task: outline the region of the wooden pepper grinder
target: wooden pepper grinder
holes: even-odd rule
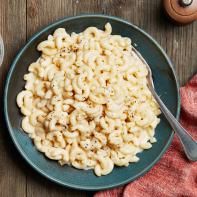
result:
[[[164,0],[164,7],[166,12],[168,16],[176,22],[180,24],[185,24],[190,23],[196,20],[197,20],[197,0]]]

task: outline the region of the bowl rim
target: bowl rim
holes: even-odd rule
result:
[[[30,46],[32,41],[36,39],[43,33],[49,29],[57,25],[71,20],[83,18],[92,18],[90,17],[109,19],[117,21],[125,24],[130,26],[138,31],[148,38],[158,49],[160,53],[164,56],[172,72],[175,81],[176,87],[177,101],[176,118],[179,119],[180,111],[180,102],[179,85],[177,77],[175,70],[171,61],[165,52],[155,39],[143,30],[140,28],[124,19],[115,16],[111,16],[102,14],[80,14],[82,15],[64,17],[46,26],[39,31],[34,34],[19,51],[12,62],[8,72],[5,85],[3,102],[4,106],[4,115],[6,124],[10,135],[17,149],[21,155],[24,160],[36,171],[43,176],[49,180],[60,185],[73,189],[91,191],[103,190],[112,188],[120,186],[135,180],[142,176],[150,170],[160,159],[166,151],[171,143],[174,135],[174,131],[172,131],[168,141],[165,145],[163,149],[160,153],[151,164],[150,164],[139,173],[134,176],[123,181],[118,183],[101,186],[83,186],[67,183],[69,182],[64,182],[47,174],[41,169],[34,164],[25,153],[14,136],[13,131],[11,124],[9,120],[7,100],[8,89],[11,76],[15,67],[17,62],[22,54],[26,49],[26,48]]]
[[[0,33],[0,67],[3,63],[4,55],[4,44],[3,39]]]

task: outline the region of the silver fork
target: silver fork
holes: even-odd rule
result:
[[[188,159],[192,161],[197,161],[197,143],[192,137],[180,124],[168,109],[158,95],[155,90],[153,81],[152,76],[152,72],[148,64],[147,63],[138,51],[133,47],[133,51],[135,55],[136,54],[146,66],[148,71],[147,82],[148,80],[148,87],[152,94],[155,99],[159,105],[161,110],[168,121],[172,128],[178,136],[180,140],[183,147],[185,153]]]

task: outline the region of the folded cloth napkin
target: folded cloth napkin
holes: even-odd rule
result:
[[[109,190],[101,191],[96,193],[93,197],[159,197],[197,197],[197,162],[189,162],[186,157],[176,134],[171,145],[168,150],[161,159],[147,174],[133,182],[132,182],[125,186]],[[181,99],[181,112],[180,121],[183,127],[193,136],[196,141],[197,137],[197,73],[186,85],[180,89]]]

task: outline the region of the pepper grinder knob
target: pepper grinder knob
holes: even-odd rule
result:
[[[185,24],[190,23],[196,20],[197,20],[197,0],[163,0],[164,8],[168,16],[174,21],[180,24]]]
[[[179,0],[180,5],[184,7],[187,6],[191,5],[193,1],[194,0]]]

